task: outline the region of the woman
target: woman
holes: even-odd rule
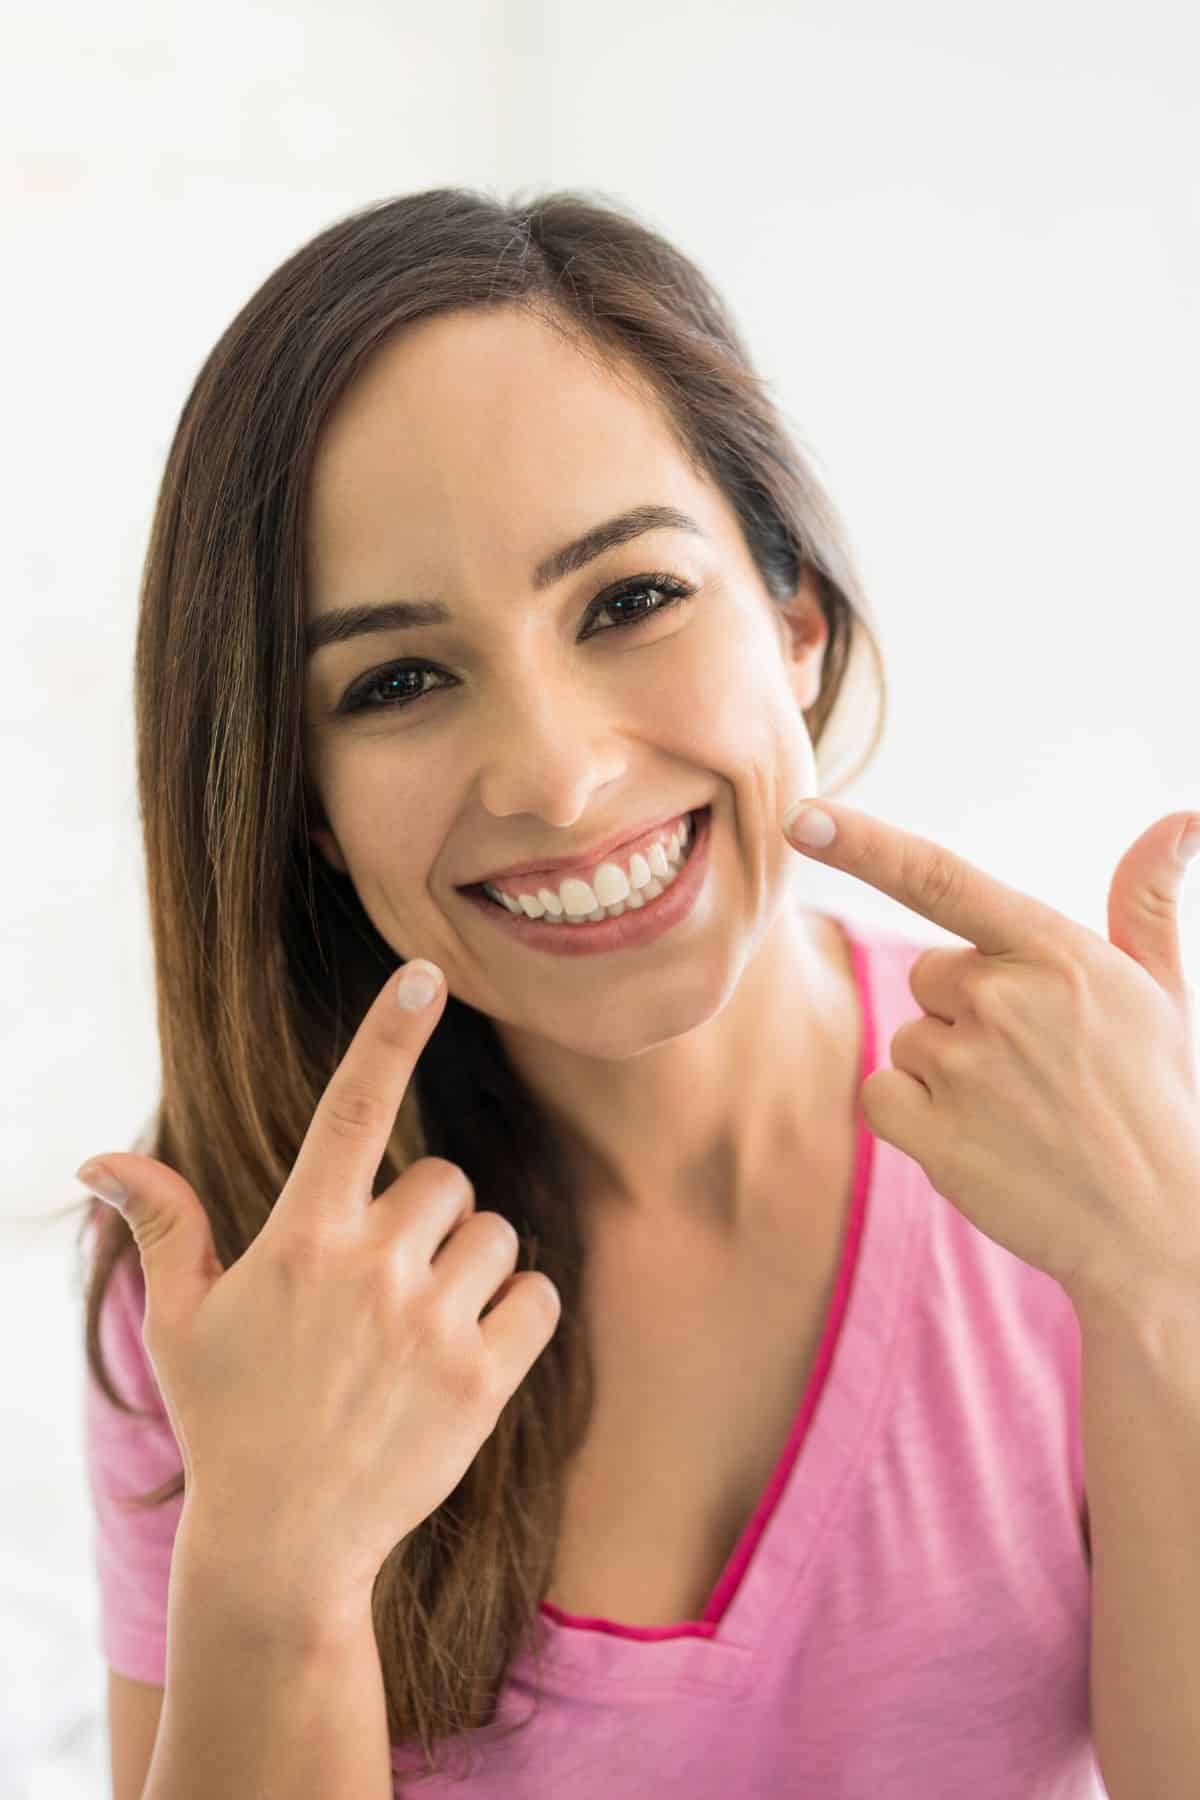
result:
[[[367,209],[321,233],[271,276],[228,328],[198,376],[172,443],[149,546],[136,651],[138,763],[163,1065],[162,1099],[142,1154],[107,1158],[130,1187],[129,1220],[101,1208],[88,1305],[88,1428],[106,1650],[120,1707],[149,1690],[139,1786],[162,1713],[155,1797],[227,1728],[221,1780],[283,1792],[293,1756],[323,1791],[518,1794],[922,1794],[1087,1791],[1087,1570],[1071,1311],[1057,1286],[966,1227],[911,1162],[868,1133],[856,1094],[914,1004],[904,976],[921,945],[808,907],[781,820],[798,798],[846,785],[846,749],[879,743],[883,678],[869,609],[838,517],[790,440],[720,300],[695,265],[629,213],[565,192],[511,207],[471,191],[433,190]],[[450,1402],[372,1465],[379,1398],[355,1413],[310,1341],[266,1326],[266,1253],[288,1208],[339,1219],[353,1180],[318,1179],[386,1111],[372,1198],[444,1211],[428,1258],[406,1262],[397,1318],[461,1236],[476,1289],[456,1288],[456,1344],[510,1332],[507,1391],[446,1463]],[[242,1296],[224,1435],[198,1452],[183,1411],[190,1366],[165,1242],[202,1261],[212,1350],[221,1296]],[[446,985],[389,1052],[383,990],[398,962],[431,961]],[[346,1366],[387,1373],[402,1360],[368,1309],[346,1325]],[[303,1653],[246,1634],[286,1590],[308,1600]],[[392,1524],[346,1606],[354,1502]],[[264,1436],[278,1460],[298,1437],[303,1477],[272,1481]],[[305,1292],[334,1293],[332,1237]],[[428,1482],[407,1517],[386,1480]],[[361,1449],[368,1497],[346,1485]]]

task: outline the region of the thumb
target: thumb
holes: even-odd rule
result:
[[[1200,821],[1187,813],[1168,815],[1146,830],[1125,853],[1114,872],[1108,896],[1108,925],[1110,942],[1136,960],[1168,992],[1184,1003],[1187,993],[1179,914],[1181,891],[1188,859],[1186,852],[1198,847],[1189,826]]]
[[[192,1313],[225,1270],[217,1255],[209,1221],[198,1196],[180,1174],[158,1160],[135,1153],[105,1154],[104,1158],[84,1162],[75,1177],[124,1216],[139,1249],[148,1302],[160,1319],[183,1318]]]

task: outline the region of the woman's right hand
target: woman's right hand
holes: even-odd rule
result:
[[[263,1605],[312,1611],[368,1603],[377,1573],[394,1546],[432,1513],[458,1484],[558,1324],[561,1302],[552,1281],[539,1271],[514,1272],[520,1244],[513,1226],[496,1212],[476,1212],[473,1186],[459,1166],[437,1156],[420,1159],[374,1200],[371,1188],[415,1065],[444,1007],[446,987],[439,970],[434,999],[415,1012],[401,1009],[393,975],[372,1003],[317,1106],[294,1167],[258,1237],[228,1271],[218,1262],[206,1214],[189,1183],[161,1162],[132,1153],[106,1153],[102,1159],[128,1191],[122,1209],[137,1241],[147,1291],[143,1337],[186,1471],[184,1517]]]

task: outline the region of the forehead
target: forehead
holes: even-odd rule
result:
[[[510,306],[444,315],[405,329],[379,351],[327,421],[317,451],[308,501],[306,548],[312,595],[385,576],[400,563],[406,575],[433,580],[507,564],[525,577],[541,552],[623,507],[648,501],[679,505],[715,527],[719,508],[714,490],[692,467],[657,400],[630,368],[613,368],[539,319]]]

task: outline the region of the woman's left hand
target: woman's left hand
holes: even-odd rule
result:
[[[813,803],[836,822],[836,836],[828,848],[793,847],[878,889],[974,946],[927,948],[913,962],[908,983],[925,1016],[903,1024],[891,1039],[892,1069],[879,1068],[861,1085],[860,1098],[868,1128],[917,1161],[937,1190],[990,1239],[1057,1280],[1077,1305],[1151,1292],[1159,1278],[1194,1277],[1200,1294],[1200,1079],[1178,928],[1178,901],[1185,871],[1175,849],[1198,814],[1171,814],[1144,831],[1118,863],[1108,899],[1109,940],[979,870],[943,847],[824,798]]]

